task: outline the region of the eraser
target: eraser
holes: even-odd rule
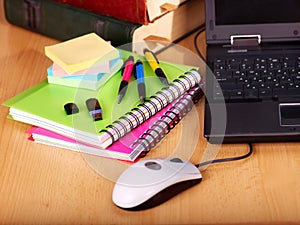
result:
[[[79,112],[79,110],[76,104],[74,103],[68,103],[64,105],[64,108],[67,115],[75,114]]]

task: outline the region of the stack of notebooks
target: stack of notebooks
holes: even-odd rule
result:
[[[155,41],[162,41],[165,43],[175,42],[190,34],[204,25],[204,0],[130,0],[126,1],[120,0],[109,1],[105,0],[87,0],[83,1],[75,0],[4,0],[4,7],[6,20],[13,24],[38,33],[63,41],[71,39],[88,33],[95,32],[105,40],[111,41],[113,46],[119,47],[129,43],[135,43],[152,40]],[[127,48],[127,50],[136,50]]]
[[[122,79],[122,68],[112,75],[96,90],[61,85],[50,83],[46,80],[40,83],[7,101],[3,104],[9,107],[9,116],[14,120],[34,125],[28,132],[35,142],[46,144],[104,157],[132,161],[145,154],[159,142],[174,125],[190,110],[192,105],[200,99],[202,91],[200,86],[201,78],[195,67],[160,61],[160,66],[165,73],[170,84],[168,87],[163,85],[143,56],[111,47],[104,41],[101,48],[94,48],[97,54],[88,51],[88,46],[84,50],[80,61],[68,63],[66,59],[60,61],[67,52],[66,44],[75,39],[55,45],[46,47],[45,52],[47,56],[52,58],[54,63],[57,63],[72,72],[80,70],[84,67],[93,67],[95,61],[103,63],[119,57],[124,60],[131,56],[136,60],[142,61],[144,68],[146,91],[146,103],[140,103],[136,80],[132,75],[125,97],[120,104],[117,103],[119,86]],[[102,119],[94,121],[86,104],[86,99],[97,99],[101,107]],[[76,104],[79,110],[68,115],[63,107],[68,103]],[[105,46],[109,48],[109,54],[105,54],[104,59],[102,50]],[[85,34],[78,39],[89,40]],[[73,58],[69,55],[68,59]]]

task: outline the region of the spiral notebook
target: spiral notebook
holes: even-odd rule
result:
[[[201,99],[204,94],[202,90],[203,83],[202,85],[197,85],[192,88],[188,91],[181,97],[173,103],[171,107],[168,108],[159,119],[155,120],[155,122],[141,135],[139,137],[130,147],[133,149],[133,152],[141,152],[140,158],[148,154],[148,152],[156,146],[180,121],[184,116],[186,116],[193,106],[195,104]]]
[[[3,104],[10,107],[9,114],[13,119],[22,122],[37,126],[77,140],[83,143],[100,148],[106,148],[138,126],[183,94],[193,86],[201,81],[201,77],[194,67],[161,62],[161,66],[164,70],[171,85],[166,88],[161,83],[150,67],[151,66],[145,64],[144,68],[148,78],[151,78],[151,82],[146,82],[147,97],[147,101],[143,105],[139,105],[139,100],[137,86],[134,82],[130,82],[125,96],[121,104],[117,104],[118,87],[121,80],[121,70],[117,73],[98,91],[79,89],[57,85],[49,84],[45,81],[16,96]],[[91,118],[85,104],[86,99],[97,97],[103,110],[103,120],[95,122]],[[75,101],[79,109],[79,113],[67,116],[63,108],[64,104]],[[141,55],[140,60],[146,61]],[[125,54],[121,55],[126,58]]]
[[[112,145],[105,149],[100,148],[83,143],[75,139],[69,138],[51,131],[38,127],[32,127],[26,132],[30,135],[29,140],[39,143],[62,148],[79,152],[82,152],[103,157],[110,158],[119,159],[127,161],[134,161],[139,156],[141,152],[134,151],[132,147],[137,138],[138,138],[154,123],[152,122],[158,120],[171,108],[173,104],[169,104],[169,105],[160,111],[155,115],[136,128],[119,140],[113,143]]]
[[[128,161],[134,161],[139,157],[143,157],[160,142],[169,131],[175,127],[185,115],[189,112],[193,105],[199,101],[203,95],[203,93],[200,85],[197,85],[192,88],[185,94],[163,109],[150,119],[146,121],[142,124],[104,150],[82,143],[75,140],[39,127],[32,127],[26,132],[30,135],[29,140],[39,143],[52,146],[95,155],[105,157],[125,160]]]

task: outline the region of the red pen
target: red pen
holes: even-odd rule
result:
[[[134,64],[134,60],[133,56],[129,56],[125,63],[125,64],[122,76],[122,80],[120,84],[118,95],[118,104],[120,103],[126,92],[127,88],[130,78],[131,75],[133,70]]]

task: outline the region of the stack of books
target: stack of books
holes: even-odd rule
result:
[[[6,20],[13,24],[45,35],[63,41],[68,40],[88,33],[95,32],[105,40],[110,41],[114,47],[119,47],[131,43],[136,43],[146,41],[160,41],[166,44],[175,42],[192,33],[204,25],[204,0],[130,0],[126,1],[120,0],[109,1],[105,0],[90,0],[86,1],[70,0],[4,0],[4,5]],[[131,50],[127,45],[126,50],[135,51],[134,44]]]
[[[161,61],[159,65],[166,75],[170,86],[165,86],[157,76],[144,56],[115,48],[107,44],[104,40],[100,40],[96,37],[97,41],[93,43],[91,52],[86,44],[92,44],[91,37],[95,38],[94,34],[88,34],[45,48],[45,54],[67,71],[73,72],[94,66],[95,62],[105,63],[120,57],[124,60],[130,56],[143,63],[146,88],[146,100],[142,105],[139,98],[137,81],[131,76],[127,91],[121,103],[117,103],[118,91],[122,79],[123,67],[115,73],[97,90],[59,85],[44,81],[5,102],[4,105],[9,106],[9,116],[14,120],[33,125],[29,132],[32,140],[36,142],[109,158],[133,161],[146,153],[165,136],[169,129],[175,126],[183,116],[187,114],[191,107],[203,95],[200,87],[201,77],[195,67],[175,64],[168,62]],[[70,47],[70,44],[79,43],[81,57],[73,59],[74,46]],[[88,99],[96,99],[100,107],[91,109],[87,104]],[[101,110],[101,120],[93,120],[93,112],[99,113]],[[66,104],[76,105],[76,111],[73,107],[68,113],[65,109]],[[97,48],[93,48],[98,44],[102,44]]]
[[[187,0],[125,0],[114,0],[113,3],[108,1],[96,0],[81,1],[75,0],[55,0],[55,1],[64,3],[96,12],[105,15],[132,22],[136,22],[142,24],[146,24],[154,22],[158,18],[164,15],[169,12],[175,10],[182,3]]]

